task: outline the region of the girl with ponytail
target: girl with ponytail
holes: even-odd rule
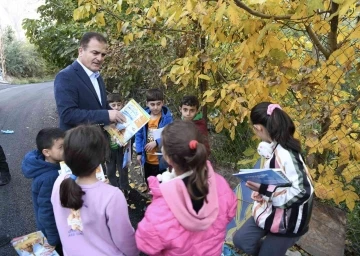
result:
[[[189,121],[175,121],[165,127],[162,133],[162,151],[164,159],[172,166],[175,177],[169,181],[160,184],[156,177],[148,177],[149,185],[153,199],[146,211],[144,219],[138,224],[138,228],[135,235],[138,248],[149,255],[220,255],[226,231],[226,225],[234,218],[237,202],[235,195],[223,177],[214,172],[212,165],[207,159],[207,150],[204,144],[203,137],[193,123]]]
[[[104,162],[108,147],[106,139],[102,130],[96,126],[88,126],[82,125],[67,131],[64,141],[64,159],[66,163],[72,171],[72,175],[62,175],[57,178],[53,188],[51,200],[53,207],[56,223],[62,243],[64,254],[69,256],[76,255],[138,255],[139,252],[136,247],[134,235],[134,230],[129,220],[127,203],[125,197],[119,189],[100,181],[96,177],[96,170],[100,164]]]
[[[293,122],[286,112],[284,112],[278,104],[273,104],[269,102],[263,102],[256,105],[251,111],[250,117],[255,134],[262,140],[257,150],[261,156],[267,159],[264,164],[263,168],[280,168],[291,182],[291,186],[285,187],[261,184],[249,181],[245,184],[253,191],[251,196],[254,201],[252,213],[253,217],[249,218],[239,230],[235,234],[233,239],[234,245],[250,255],[269,256],[267,255],[281,256],[285,255],[286,251],[298,241],[300,237],[308,231],[308,225],[311,217],[313,194],[314,190],[311,183],[311,179],[301,155],[301,145],[299,141],[294,138],[295,127]]]

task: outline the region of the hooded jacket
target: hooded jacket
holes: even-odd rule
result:
[[[226,232],[226,227],[235,215],[237,200],[234,193],[229,186],[223,177],[215,173],[209,161],[208,160],[207,165],[209,176],[209,193],[207,196],[208,203],[204,202],[198,213],[194,210],[190,196],[184,183],[181,179],[176,178],[165,183],[160,184],[154,176],[148,178],[150,188],[153,195],[153,200],[147,209],[144,218],[139,224],[135,235],[138,248],[142,251],[149,255],[170,255],[183,256],[190,255],[194,256],[211,255],[220,255]]]
[[[60,244],[60,240],[55,221],[52,204],[51,203],[51,196],[54,183],[59,175],[58,170],[60,170],[60,165],[46,162],[42,153],[37,150],[33,150],[25,155],[25,157],[22,163],[22,171],[25,177],[28,178],[33,179],[32,186],[32,197],[35,213],[37,229],[41,230],[47,239],[49,244],[53,246]]]
[[[145,146],[147,143],[147,138],[148,126],[147,124],[144,126],[136,133],[135,138],[135,143],[137,155],[142,155],[142,159],[141,161],[143,165],[146,161],[146,155]],[[169,109],[165,106],[163,106],[162,109],[162,113],[161,117],[159,121],[158,128],[164,128],[165,126],[173,121],[173,118],[171,113]],[[168,167],[166,162],[165,161],[162,157],[163,156],[158,156],[159,160],[159,170],[163,170],[167,168]],[[161,138],[160,138],[156,140],[159,150],[161,147]],[[150,109],[146,106],[145,110],[149,115],[150,113]]]

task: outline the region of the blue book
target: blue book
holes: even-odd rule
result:
[[[286,176],[281,169],[272,169],[268,168],[270,169],[240,169],[240,173],[232,174],[245,182],[250,181],[262,184],[270,185],[285,186],[291,186],[291,182],[290,181]]]

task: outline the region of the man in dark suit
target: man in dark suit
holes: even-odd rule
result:
[[[107,101],[105,86],[104,82],[99,72],[104,61],[107,47],[107,42],[104,36],[98,33],[93,32],[89,32],[84,34],[80,42],[78,59],[57,74],[54,84],[54,91],[57,108],[60,119],[60,128],[64,130],[70,129],[80,124],[94,124],[107,125],[113,122],[125,122],[126,118],[118,111],[111,109]]]

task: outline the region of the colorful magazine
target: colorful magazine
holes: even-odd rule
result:
[[[38,231],[33,233],[19,237],[13,239],[11,242],[12,245],[18,254],[18,255],[23,256],[59,256],[59,255],[56,251],[51,249],[48,247],[49,245],[46,238],[41,231]]]
[[[105,126],[104,128],[115,140],[120,146],[125,146],[132,137],[145,125],[149,122],[150,116],[135,100],[131,99],[120,111],[126,118],[127,122],[125,123],[119,123],[115,126],[109,125]]]
[[[59,172],[59,175],[68,174],[72,174],[72,172],[70,168],[66,165],[64,161],[60,162],[60,164],[61,169],[57,172]],[[104,174],[103,169],[101,165],[98,166],[96,170],[96,178],[101,181],[105,181],[106,179]]]
[[[291,186],[291,182],[290,181],[286,176],[281,169],[272,169],[268,168],[270,169],[240,169],[240,173],[232,174],[245,182],[250,181],[262,184],[270,185],[285,186]]]

